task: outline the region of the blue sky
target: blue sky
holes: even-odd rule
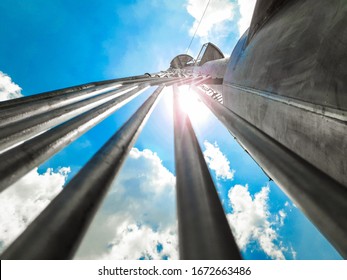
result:
[[[185,52],[207,1],[189,0],[167,1],[151,0],[123,1],[111,0],[105,1],[29,0],[25,1],[1,0],[0,7],[2,14],[0,21],[0,69],[1,73],[0,92],[8,90],[27,95],[88,82],[166,70],[172,57]],[[77,258],[164,258],[177,258],[177,243],[174,186],[173,130],[171,104],[171,91],[167,91],[154,111],[94,221],[77,254]],[[339,255],[295,206],[242,149],[228,132],[213,116],[209,115],[203,122],[195,120],[194,126],[228,217],[245,259],[340,259]],[[60,191],[65,181],[70,179],[102,145],[132,114],[151,92],[147,91],[125,106],[32,172],[16,184],[14,190],[1,193],[0,221],[8,234],[0,234],[0,250],[25,228],[30,220]],[[225,55],[229,56],[240,35],[249,23],[254,0],[212,0],[189,53],[196,56],[202,44],[210,41],[218,46]],[[37,186],[34,192],[31,186]],[[21,87],[21,91],[13,83]]]

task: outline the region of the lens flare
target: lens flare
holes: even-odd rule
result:
[[[182,93],[180,97],[180,106],[184,112],[185,111],[188,114],[191,120],[196,123],[202,124],[207,120],[208,114],[208,110],[204,104],[199,100],[197,94],[187,86],[183,86],[179,89]]]

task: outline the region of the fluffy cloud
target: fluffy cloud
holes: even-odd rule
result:
[[[173,259],[178,257],[177,248],[177,231],[175,211],[175,176],[165,168],[158,155],[147,149],[140,151],[133,147],[124,166],[92,223],[76,255],[77,259],[129,259],[150,258],[157,259],[166,258]]]
[[[238,22],[238,26],[240,35],[241,35],[249,28],[251,21],[255,5],[257,0],[237,0],[237,2],[239,9],[240,14],[240,18]]]
[[[22,97],[21,90],[21,89],[17,84],[13,83],[10,77],[6,74],[0,71],[0,101],[2,101],[15,98]]]
[[[140,259],[178,259],[178,253],[177,248],[178,246],[177,233],[175,228],[167,228],[156,232],[152,227],[146,225],[130,224],[126,221],[118,227],[113,241],[109,244],[108,252],[101,256],[101,259],[127,259],[131,260]]]
[[[51,169],[48,169],[44,174],[40,174],[37,172],[37,168],[33,170],[0,194],[0,222],[1,226],[0,233],[0,251],[3,251],[29,224],[49,203],[62,189],[68,174],[70,172],[70,168],[64,167],[55,172]]]
[[[253,198],[248,190],[248,186],[235,185],[234,187],[229,190],[228,196],[233,209],[233,213],[227,215],[228,220],[234,233],[237,243],[241,249],[245,249],[251,241],[256,241],[264,252],[273,259],[285,259],[283,252],[288,250],[280,245],[275,244],[278,240],[278,236],[273,227],[275,225],[270,222],[271,218],[271,215],[268,209],[268,196],[270,190],[268,186],[263,187],[260,192],[256,193]],[[283,225],[283,220],[285,217],[285,213],[282,209],[278,214],[281,220],[277,226]]]
[[[297,257],[297,253],[291,245],[289,250],[291,254],[293,259],[295,260]]]
[[[282,226],[284,225],[284,221],[287,215],[284,210],[280,210],[278,213],[278,215],[276,215],[276,221],[279,222],[279,225]]]
[[[215,170],[217,179],[225,179],[232,180],[234,176],[235,170],[231,170],[230,167],[230,163],[226,157],[220,150],[217,144],[218,143],[212,144],[207,141],[204,141],[205,150],[203,153],[206,161],[210,169]]]
[[[204,16],[201,22],[198,30],[195,36],[201,37],[205,41],[211,41],[215,42],[219,40],[220,37],[225,37],[229,32],[227,25],[232,21],[234,17],[234,13],[235,5],[228,0],[211,0]],[[199,22],[204,11],[207,3],[207,1],[195,0],[189,0],[186,8],[188,12],[195,20],[192,27],[190,28],[189,33],[192,37],[199,24]]]

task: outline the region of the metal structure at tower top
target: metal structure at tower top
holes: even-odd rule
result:
[[[72,257],[92,218],[145,123],[164,87],[172,86],[174,93],[174,124],[180,257],[184,259],[239,259],[241,256],[229,227],[188,116],[179,106],[180,85],[190,85],[205,105],[209,108],[261,167],[293,200],[327,238],[343,257],[347,258],[347,97],[347,58],[344,50],[347,40],[347,5],[346,1],[300,0],[258,0],[250,28],[240,39],[230,58],[225,58],[220,50],[211,43],[205,44],[196,60],[185,54],[173,57],[168,70],[144,75],[91,83],[8,101],[0,103],[0,175],[0,191],[4,190],[21,177],[59,151],[149,87],[157,87],[149,98],[91,159],[52,202],[13,244],[1,255],[2,259],[64,259]],[[310,16],[297,17],[298,11],[310,11]],[[320,12],[323,6],[325,10],[324,15]]]

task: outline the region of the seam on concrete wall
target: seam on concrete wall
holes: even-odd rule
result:
[[[226,84],[227,86],[254,94],[271,99],[271,100],[282,103],[312,112],[313,113],[338,120],[343,122],[347,122],[347,112],[343,110],[340,110],[315,104],[310,103],[308,102],[302,101],[292,98],[282,96],[269,92],[259,90],[248,87],[242,86],[235,84]]]

